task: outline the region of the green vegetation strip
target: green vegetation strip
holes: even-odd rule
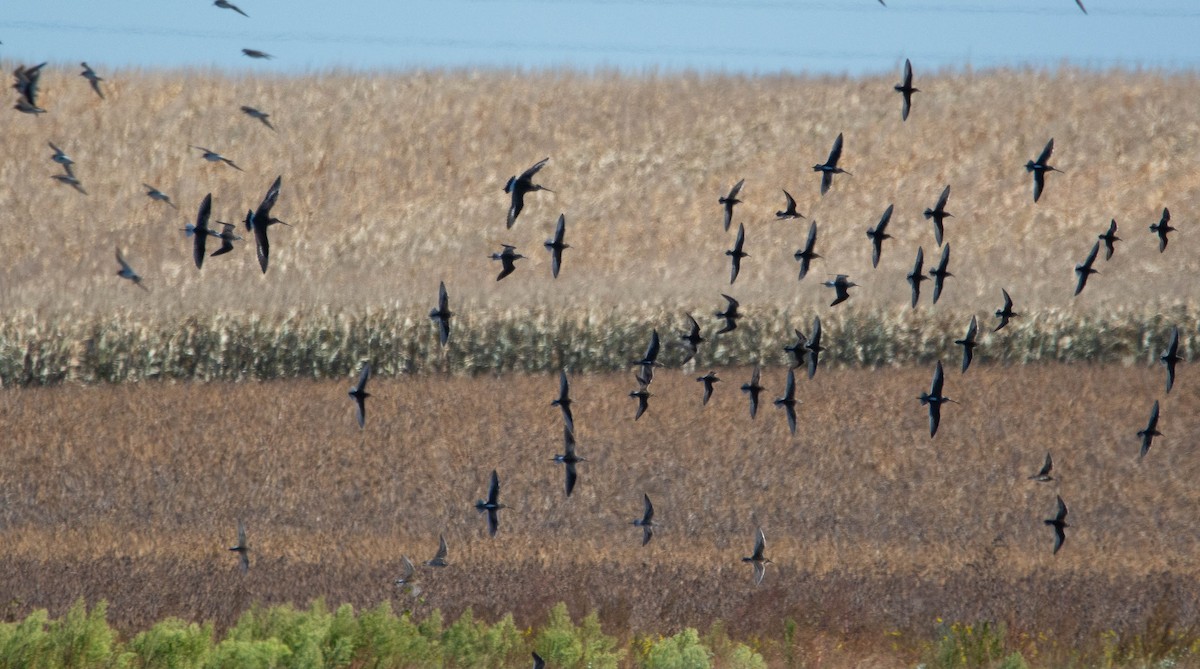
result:
[[[355,373],[362,361],[370,361],[378,374],[552,372],[564,367],[576,373],[621,370],[644,352],[652,330],[657,328],[663,341],[662,361],[669,366],[681,362],[684,353],[676,344],[685,320],[684,311],[650,307],[640,309],[518,310],[455,318],[449,347],[440,347],[433,322],[423,316],[400,312],[334,313],[327,310],[297,311],[282,315],[228,314],[189,317],[174,321],[139,319],[137,314],[47,321],[33,314],[10,315],[0,321],[0,384],[7,386],[51,385],[64,382],[111,383],[151,379],[222,380],[344,377]],[[1100,314],[1056,310],[1030,311],[998,333],[991,333],[993,317],[980,313],[979,362],[1008,364],[1043,362],[1152,362],[1166,345],[1172,325],[1181,327],[1181,352],[1187,359],[1198,334],[1195,310],[1178,307],[1163,311],[1124,310]],[[847,310],[821,312],[824,334],[822,364],[865,366],[925,364],[939,358],[956,365],[962,351],[953,342],[964,334],[970,314],[947,315],[908,311],[862,312]],[[749,310],[736,331],[716,338],[706,308],[693,310],[709,339],[701,347],[697,366],[784,365],[790,360],[782,348],[794,340],[793,328],[809,334],[814,313],[784,310]]]

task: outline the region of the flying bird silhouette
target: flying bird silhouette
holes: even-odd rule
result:
[[[1075,1],[1077,5],[1086,16],[1087,12],[1087,11],[1082,2],[1082,0],[1075,0]]]
[[[830,305],[831,307],[841,303],[849,299],[849,288],[859,286],[855,283],[850,281],[848,275],[839,274],[832,280],[826,281],[822,284],[835,289],[835,299]]]
[[[230,3],[226,0],[215,0],[213,4],[220,8],[229,9],[234,11],[248,18],[248,15],[236,6]]]
[[[52,142],[48,142],[49,147],[54,151],[51,160],[61,165],[66,169],[68,173],[72,173],[70,168],[75,164],[72,158]]]
[[[977,344],[976,340],[977,330],[977,318],[973,314],[963,339],[957,340],[954,343],[963,347],[963,351],[962,372],[965,373],[972,362],[974,349]]]
[[[923,272],[923,248],[919,247],[918,252],[913,267],[907,275],[907,280],[911,288],[911,307],[915,309],[920,296],[920,282],[928,279]]]
[[[36,115],[47,111],[37,105],[37,98],[41,69],[47,64],[44,62],[34,67],[18,66],[13,72],[16,82],[13,87],[18,91],[19,98],[14,108],[22,112]]]
[[[370,376],[370,367],[369,363],[364,363],[361,370],[357,384],[349,390],[348,395],[352,398],[356,405],[357,413],[357,421],[361,429],[365,427],[365,399],[371,396],[365,389]]]
[[[1096,241],[1086,259],[1081,263],[1076,265],[1074,270],[1077,276],[1077,283],[1075,288],[1074,295],[1077,295],[1085,288],[1089,275],[1099,273],[1093,266],[1098,254],[1100,242]]]
[[[555,455],[553,461],[565,465],[565,495],[570,497],[577,482],[578,475],[576,467],[577,463],[585,461],[587,459],[576,455],[576,443],[573,430],[570,426],[564,425],[564,453]]]
[[[730,296],[725,294],[720,295],[728,302],[725,311],[719,311],[715,313],[716,317],[724,319],[725,323],[723,327],[715,333],[718,335],[737,329],[737,321],[740,317],[738,310],[740,304],[737,300]]]
[[[248,554],[250,550],[247,539],[245,526],[243,521],[239,518],[238,522],[237,543],[227,550],[238,553],[239,564],[240,568],[243,573],[247,572],[250,564]]]
[[[511,274],[516,270],[515,261],[526,257],[517,253],[514,245],[502,244],[503,250],[498,253],[492,253],[490,259],[502,261],[502,269],[495,281],[499,281]]]
[[[725,251],[726,255],[731,257],[732,265],[731,264],[730,285],[734,283],[740,271],[741,261],[743,257],[748,257],[748,254],[744,253],[743,248],[745,239],[744,224],[739,224],[736,240],[733,248]]]
[[[439,547],[437,552],[433,558],[423,563],[425,566],[434,567],[444,567],[448,566],[447,558],[448,552],[448,547],[444,535],[439,535]]]
[[[559,392],[558,397],[551,402],[551,406],[558,406],[562,414],[564,420],[564,424],[570,432],[574,433],[574,426],[571,408],[572,400],[570,396],[569,382],[565,370],[560,370],[560,375]]]
[[[236,228],[235,224],[218,221],[217,223],[223,226],[222,232],[216,233],[210,230],[209,234],[216,237],[221,240],[221,247],[212,253],[210,257],[215,256],[222,255],[233,250],[233,241],[242,241],[242,237],[233,234]]]
[[[1021,317],[1020,313],[1013,311],[1013,301],[1005,289],[1001,289],[1004,300],[1003,308],[995,311],[995,316],[999,318],[1000,322],[994,330],[994,332],[1004,328],[1012,318]]]
[[[702,401],[702,406],[706,406],[713,392],[715,383],[720,381],[719,377],[712,371],[709,371],[706,375],[697,378],[696,381],[703,383],[704,389]]]
[[[808,355],[808,351],[806,347],[808,342],[807,337],[798,329],[794,329],[796,341],[783,347],[783,350],[791,355],[793,360],[792,369],[798,368],[805,365]]]
[[[1148,422],[1145,428],[1137,432],[1137,436],[1141,437],[1141,445],[1138,460],[1140,462],[1148,452],[1152,444],[1154,437],[1163,435],[1158,431],[1157,426],[1159,418],[1159,402],[1156,400],[1152,408]]]
[[[209,162],[222,162],[233,168],[244,172],[244,170],[237,165],[231,160],[209,149],[193,145],[189,145],[189,148],[196,149],[202,152],[202,157]]]
[[[641,358],[637,360],[630,361],[629,365],[639,366],[643,368],[661,366],[662,365],[656,361],[660,350],[660,339],[656,329],[654,329],[649,343],[645,352]]]
[[[1053,552],[1056,555],[1065,541],[1065,528],[1070,527],[1065,521],[1068,511],[1066,506],[1061,497],[1057,495],[1057,509],[1055,517],[1051,519],[1046,519],[1042,522],[1053,527],[1055,532],[1055,540]]]
[[[642,546],[646,546],[653,536],[653,532],[654,522],[653,524],[654,508],[647,494],[644,494],[644,512],[642,518],[631,521],[633,525],[642,527],[643,535]]]
[[[889,204],[876,226],[867,230],[866,234],[871,241],[872,245],[872,264],[873,268],[877,268],[881,255],[883,241],[892,237],[885,232],[893,212],[894,204]]]
[[[934,282],[933,304],[937,304],[944,286],[945,279],[954,275],[948,270],[948,266],[950,258],[950,246],[947,242],[943,247],[938,266],[936,268],[929,271],[929,276]]]
[[[849,172],[837,166],[840,159],[843,147],[843,134],[840,132],[835,140],[830,153],[825,163],[813,165],[813,170],[821,173],[821,194],[824,195],[829,189],[832,183],[833,174],[842,174],[853,175]]]
[[[164,202],[177,209],[177,205],[173,202],[169,196],[155,187],[147,184],[143,183],[143,187],[147,189],[146,196],[153,200]]]
[[[794,370],[789,369],[787,373],[784,397],[774,399],[774,405],[785,409],[787,419],[790,432],[793,436],[796,431],[796,405],[798,402],[795,397],[795,381]]]
[[[1036,160],[1031,160],[1026,163],[1025,169],[1033,174],[1034,185],[1033,196],[1035,204],[1040,199],[1044,186],[1045,173],[1051,171],[1063,173],[1062,171],[1048,164],[1050,158],[1054,147],[1054,141],[1052,137],[1046,145],[1041,153]]]
[[[1156,224],[1149,226],[1149,230],[1156,233],[1159,239],[1159,249],[1160,253],[1164,252],[1168,242],[1168,233],[1177,229],[1169,225],[1170,217],[1169,209],[1164,207],[1160,221]]]
[[[117,272],[117,275],[123,278],[131,280],[137,286],[149,292],[149,288],[142,284],[142,277],[136,273],[123,256],[118,246],[116,249],[116,258],[121,267]]]
[[[411,583],[415,570],[411,561],[406,555],[401,555],[402,573],[400,577],[394,579],[394,582],[397,587],[403,587]]]
[[[940,423],[941,407],[943,403],[956,401],[943,395],[944,372],[940,359],[935,368],[929,392],[922,392],[918,398],[922,405],[928,406],[930,434],[931,438],[935,436]]]
[[[645,412],[648,408],[648,400],[652,395],[648,390],[648,382],[639,377],[639,389],[629,392],[629,396],[638,400],[638,407],[635,416],[635,421],[639,419]]]
[[[100,87],[100,83],[104,78],[99,77],[96,73],[86,62],[82,62],[81,65],[84,69],[80,75],[89,81],[91,87],[94,91],[101,99],[106,98]]]
[[[1172,389],[1175,378],[1175,371],[1176,365],[1182,358],[1178,355],[1179,341],[1179,330],[1178,326],[1174,326],[1172,332],[1167,348],[1159,357],[1159,361],[1165,366],[1167,374],[1166,383],[1166,392],[1169,393]]]
[[[759,395],[764,388],[759,384],[760,376],[760,369],[757,364],[754,368],[750,381],[741,386],[741,391],[749,395],[750,418],[755,419],[759,402]]]
[[[944,210],[950,193],[950,187],[948,184],[942,192],[934,208],[927,208],[924,212],[924,217],[933,221],[936,244],[940,247],[943,243],[944,227],[944,219],[954,216]]]
[[[689,329],[681,334],[679,338],[687,352],[685,357],[680,364],[685,364],[691,360],[697,355],[699,344],[707,340],[700,335],[700,327],[696,321],[690,314],[685,314],[689,322]]]
[[[795,200],[788,191],[783,190],[786,200],[785,209],[776,212],[776,219],[785,219],[804,218],[804,216],[797,211]]]
[[[257,209],[252,212],[248,212],[245,221],[247,228],[253,232],[255,237],[257,257],[263,274],[267,272],[270,248],[268,236],[268,226],[279,223],[291,225],[272,216],[271,211],[278,199],[280,192],[282,178],[280,174],[272,184]]]
[[[1054,480],[1050,473],[1053,467],[1051,455],[1048,451],[1043,464],[1037,473],[1027,478],[1040,482],[1049,482]]]
[[[1116,236],[1117,226],[1115,219],[1111,219],[1108,231],[1104,234],[1098,235],[1098,238],[1105,243],[1106,251],[1106,261],[1110,259],[1113,255],[1115,242],[1120,241],[1120,238]]]
[[[902,111],[902,122],[907,120],[910,112],[912,94],[920,90],[912,86],[913,75],[910,60],[906,59],[903,72],[903,79],[901,83],[894,86],[894,90],[902,94],[903,98]]]
[[[821,345],[822,333],[822,326],[819,316],[815,316],[813,321],[812,334],[805,347],[808,351],[808,378],[811,379],[815,375],[819,362],[820,352],[826,349]]]
[[[242,53],[246,56],[255,59],[272,59],[273,56],[265,52],[255,49],[243,48]]]
[[[727,232],[730,228],[733,212],[733,207],[742,201],[737,198],[744,183],[744,179],[737,182],[730,190],[727,195],[718,199],[719,204],[723,206],[724,213],[723,222],[724,228]]]
[[[532,180],[536,173],[544,167],[548,161],[549,156],[536,163],[518,176],[510,177],[503,190],[511,195],[511,201],[507,216],[506,225],[510,230],[524,207],[524,196],[531,192],[542,190],[549,192],[554,192],[538,184],[534,184]]]
[[[499,526],[498,511],[508,507],[498,502],[498,498],[500,490],[500,486],[496,470],[492,470],[489,486],[486,500],[480,499],[476,501],[475,508],[481,513],[486,513],[487,517],[487,524],[489,536],[494,537],[498,530]]]
[[[816,222],[814,219],[810,224],[805,246],[795,252],[794,257],[800,264],[798,280],[803,280],[808,273],[811,261],[822,257],[814,251],[817,234],[817,229]]]
[[[564,243],[565,227],[565,215],[561,213],[557,220],[554,237],[544,242],[544,245],[551,254],[551,261],[552,277],[556,279],[559,273],[562,261],[562,254],[565,249],[570,248],[569,244]]]
[[[747,562],[752,564],[754,571],[754,580],[756,585],[760,585],[765,575],[766,564],[772,561],[764,556],[765,546],[765,536],[762,529],[758,528],[756,535],[755,542],[753,551],[751,555],[742,558],[742,562]]]
[[[81,181],[72,173],[68,166],[68,172],[64,174],[59,174],[51,175],[51,178],[64,184],[72,187],[80,193],[84,195],[88,194],[84,188]]]
[[[256,119],[271,130],[276,130],[269,119],[270,114],[261,111],[253,107],[245,105],[240,106],[242,112],[252,118]]]
[[[201,269],[206,253],[206,245],[207,239],[210,235],[208,224],[210,218],[212,205],[212,196],[210,192],[202,201],[199,208],[195,224],[187,224],[184,229],[186,236],[193,238],[193,259],[197,269]]]
[[[450,334],[450,321],[453,315],[449,308],[448,301],[448,295],[443,281],[439,281],[439,295],[437,307],[431,310],[429,316],[438,325],[440,343],[443,347],[447,345]]]

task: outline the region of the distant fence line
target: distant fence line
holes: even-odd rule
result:
[[[45,320],[30,314],[0,317],[0,382],[4,387],[50,385],[68,382],[113,383],[151,379],[220,381],[351,377],[366,360],[380,376],[433,373],[474,374],[615,371],[629,368],[628,361],[640,358],[655,328],[663,341],[662,363],[677,367],[684,356],[678,338],[686,320],[683,311],[649,306],[634,310],[570,309],[515,310],[454,318],[449,346],[439,346],[435,325],[422,314],[383,311],[340,313],[318,310],[269,315],[249,313],[140,320],[133,314]],[[980,313],[977,363],[1019,364],[1051,361],[1152,364],[1165,346],[1173,324],[1181,328],[1181,353],[1187,360],[1197,339],[1197,310],[1178,306],[1163,312],[1126,310],[1102,315],[1053,310],[1027,313],[999,333],[992,334],[993,317]],[[962,350],[952,342],[963,337],[969,316],[903,312],[837,310],[823,314],[823,366],[887,366],[930,363],[940,358],[950,367],[957,366]],[[759,364],[769,366],[787,365],[792,358],[782,348],[796,339],[792,328],[809,335],[813,314],[779,310],[749,311],[736,331],[716,337],[706,309],[694,311],[708,339],[701,345],[696,368]]]

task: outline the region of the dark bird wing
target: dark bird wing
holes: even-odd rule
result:
[[[944,286],[944,281],[946,277],[951,275],[948,272],[948,266],[950,258],[950,244],[946,244],[943,248],[937,269],[932,273],[934,278],[934,284],[933,303],[937,303]]]
[[[563,242],[565,234],[565,215],[560,214],[556,224],[554,243],[552,250],[552,277],[557,278],[560,269],[562,258]]]
[[[917,255],[912,269],[907,276],[907,280],[911,287],[911,306],[915,308],[919,299],[920,291],[920,282],[925,278],[922,271],[923,263],[923,247],[919,247]]]
[[[1040,170],[1033,170],[1033,177],[1034,183],[1033,198],[1035,203],[1039,201],[1044,185],[1044,171]]]
[[[514,185],[511,191],[511,197],[510,206],[506,221],[506,227],[511,229],[517,218],[523,209],[525,191],[524,189]]]
[[[940,360],[936,364],[931,383],[930,396],[934,397],[941,398],[944,384],[944,376],[943,367]]]
[[[545,661],[535,652],[532,653],[533,663],[533,669],[545,669]]]
[[[489,505],[494,505],[498,504],[498,497],[500,490],[500,486],[496,470],[493,470],[491,474],[489,485],[487,501]]]
[[[282,176],[280,175],[272,184],[254,214],[253,220],[256,228],[260,223],[265,227],[270,224],[271,211],[278,199],[280,193]]]
[[[956,343],[963,346],[963,353],[962,372],[964,373],[970,365],[973,359],[973,352],[977,330],[977,317],[973,315],[969,324],[966,334],[962,340],[955,341]]]
[[[1164,364],[1167,370],[1166,391],[1169,393],[1173,387],[1175,376],[1175,369],[1178,358],[1179,330],[1175,325],[1167,349],[1163,354],[1160,359]]]
[[[360,394],[364,392],[370,376],[371,371],[369,363],[364,363],[362,368],[360,374],[357,384],[354,389],[355,393]]]
[[[448,547],[444,535],[439,535],[439,548],[432,561],[439,562],[444,562],[448,554]]]
[[[945,207],[947,204],[950,191],[950,185],[947,185],[940,195],[934,209],[937,213],[944,213]]]
[[[811,222],[801,260],[799,279],[802,280],[808,272],[811,258],[814,257],[814,249],[818,231],[815,219]]]
[[[1038,166],[1045,166],[1047,165],[1053,151],[1054,145],[1054,141],[1052,137],[1045,146],[1043,150],[1035,161]]]
[[[565,492],[567,497],[570,497],[576,484],[578,476],[577,474],[576,465],[574,462],[565,462]]]
[[[208,236],[208,223],[211,215],[212,199],[210,192],[203,200],[199,208],[196,221],[194,238],[193,243],[193,258],[196,266],[199,270],[202,266],[206,251],[206,243]]]
[[[267,229],[267,225],[254,225],[253,229],[256,245],[256,252],[262,273],[266,273],[269,261],[269,254],[270,248]]]
[[[756,561],[763,561],[765,558],[765,535],[762,529],[758,528],[756,535],[752,558]]]
[[[644,514],[642,520],[643,525],[647,525],[652,522],[654,514],[654,508],[647,494],[644,494]]]
[[[830,167],[836,167],[842,153],[843,145],[843,134],[840,132],[835,140],[830,153],[826,162],[826,165]]]
[[[1075,0],[1077,5],[1086,16],[1087,12],[1087,11],[1082,2],[1082,0]]]
[[[1047,452],[1044,462],[1041,468],[1034,477],[1039,478],[1047,477],[1052,469],[1052,461],[1051,454]]]
[[[445,287],[444,282],[439,282],[439,299],[438,304],[439,316],[439,336],[441,345],[445,346],[448,342],[450,335],[450,325],[448,299],[448,294]]]
[[[518,180],[528,181],[547,164],[549,157],[546,157],[536,163],[520,174]]]
[[[653,363],[656,361],[660,348],[660,339],[656,329],[653,330],[651,339],[647,349],[643,357],[643,362],[649,363]]]

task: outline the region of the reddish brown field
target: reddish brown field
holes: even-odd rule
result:
[[[558,387],[551,376],[473,378],[430,376],[379,380],[371,388],[366,429],[358,431],[343,383],[152,384],[5,390],[0,397],[6,444],[0,475],[0,589],[9,619],[43,606],[60,613],[75,597],[111,601],[110,616],[122,628],[142,627],[168,614],[229,623],[251,603],[304,602],[317,597],[364,606],[387,600],[416,611],[516,613],[519,625],[533,624],[555,601],[566,601],[577,614],[595,608],[614,632],[664,631],[722,620],[739,636],[778,636],[787,617],[832,638],[881,643],[888,631],[927,636],[936,619],[1005,621],[1011,633],[1041,633],[1064,648],[1094,640],[1105,630],[1138,634],[1165,617],[1181,627],[1200,624],[1196,596],[1200,549],[1195,528],[1200,470],[1191,450],[1200,430],[1200,396],[1186,366],[1172,395],[1163,396],[1161,371],[1117,366],[1023,366],[950,369],[945,392],[962,403],[946,407],[940,433],[931,440],[916,396],[929,382],[930,369],[826,370],[799,382],[800,428],[793,438],[771,400],[782,392],[784,369],[766,370],[764,404],[753,421],[739,387],[750,370],[724,369],[711,405],[702,409],[697,374],[660,370],[648,414],[633,422],[632,374],[573,378],[582,479],[572,498],[563,497],[562,468],[550,460],[561,448],[561,418],[549,404]],[[402,553],[419,564],[434,553],[440,532],[448,537],[450,568],[419,570],[420,597],[394,588]],[[473,506],[494,467],[502,482],[501,532],[491,540]],[[1162,438],[1139,464],[1137,436],[1155,397],[1163,398]],[[739,558],[749,553],[756,527],[764,528],[771,565],[760,588]],[[1052,532],[1040,521],[1053,513],[1057,491],[1070,507],[1068,542],[1052,556]],[[647,547],[629,521],[640,515],[643,492],[653,498],[661,528]],[[242,576],[231,553],[238,518],[245,518],[253,551],[251,570]],[[1048,449],[1055,456],[1055,483],[1029,481]]]

